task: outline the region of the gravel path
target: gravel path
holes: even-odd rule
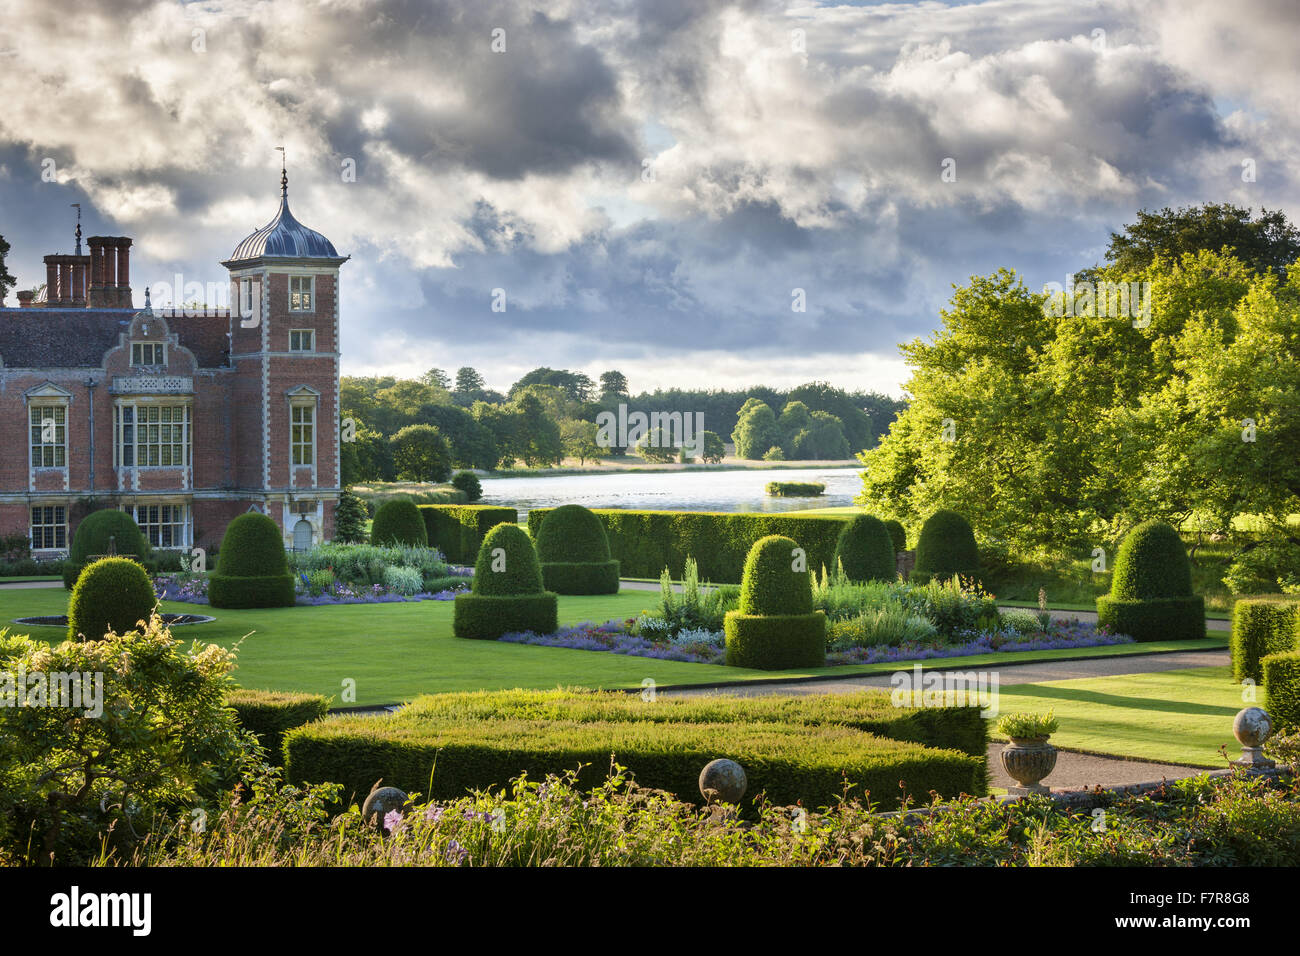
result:
[[[1121,786],[1179,779],[1204,773],[1205,769],[1107,757],[1062,750],[1058,750],[1057,762],[1053,771],[1043,782],[1054,790],[1070,790],[1091,789],[1097,786]],[[1006,774],[1001,765],[1000,754],[1005,744],[989,743],[988,760],[991,786],[1006,789],[1016,785],[1015,781]]]

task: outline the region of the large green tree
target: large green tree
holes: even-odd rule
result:
[[[10,244],[0,235],[0,306],[2,306],[9,290],[17,283],[14,277],[8,272],[6,262],[7,256],[10,250]]]
[[[1227,203],[1211,204],[1173,210],[1167,207],[1156,212],[1140,211],[1135,222],[1124,227],[1121,232],[1111,234],[1107,255],[1107,263],[1122,274],[1136,273],[1146,268],[1158,257],[1176,261],[1186,254],[1204,251],[1218,252],[1224,249],[1255,272],[1280,272],[1300,257],[1300,233],[1280,210],[1268,211],[1262,208],[1254,219],[1250,210]]]

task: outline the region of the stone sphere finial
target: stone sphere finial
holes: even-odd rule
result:
[[[747,777],[741,765],[731,759],[721,758],[712,761],[703,768],[699,778],[699,789],[708,804],[720,803],[738,804],[747,789]]]
[[[1240,766],[1255,768],[1269,768],[1275,766],[1274,762],[1264,757],[1261,749],[1272,733],[1273,725],[1271,717],[1264,709],[1257,707],[1248,707],[1237,713],[1233,722],[1233,733],[1242,746],[1242,757],[1233,762]]]

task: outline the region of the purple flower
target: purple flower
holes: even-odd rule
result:
[[[403,817],[399,809],[395,809],[388,812],[383,819],[383,827],[386,832],[396,832],[401,829],[403,822]]]
[[[468,856],[468,851],[461,846],[457,841],[453,839],[448,844],[445,851],[445,858],[447,862],[456,865],[462,864]]]

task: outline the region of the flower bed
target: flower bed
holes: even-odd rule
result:
[[[981,632],[961,631],[953,641],[938,640],[892,646],[858,647],[829,652],[826,659],[828,666],[962,657],[999,652],[1057,650],[1133,643],[1133,638],[1113,634],[1092,624],[1076,621],[1054,622],[1043,635],[1022,635],[1012,631]],[[722,632],[698,631],[681,632],[675,637],[649,635],[642,619],[608,622],[598,625],[588,622],[560,629],[553,634],[541,635],[530,632],[507,634],[499,639],[504,642],[597,651],[695,663],[724,664],[725,652]]]
[[[467,586],[440,589],[435,592],[421,591],[410,595],[379,584],[360,586],[335,581],[324,587],[313,587],[301,574],[296,580],[296,606],[316,606],[350,604],[388,603],[431,600],[450,601]],[[207,578],[202,576],[186,576],[172,575],[154,578],[154,591],[159,600],[206,605],[210,603],[207,594]]]

